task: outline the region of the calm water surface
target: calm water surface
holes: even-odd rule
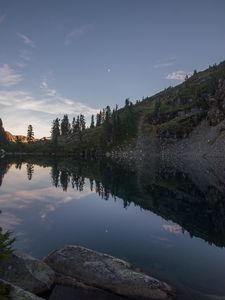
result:
[[[176,168],[159,164],[136,171],[110,164],[80,164],[72,161],[62,162],[54,161],[46,162],[29,159],[27,161],[11,159],[0,159],[0,208],[2,212],[0,216],[0,227],[13,231],[16,238],[15,248],[40,258],[46,255],[51,251],[67,244],[77,244],[114,255],[129,261],[154,275],[171,283],[176,286],[182,295],[180,299],[208,299],[203,295],[212,295],[225,296],[225,196],[223,170],[218,174],[213,169],[199,167],[195,164]]]

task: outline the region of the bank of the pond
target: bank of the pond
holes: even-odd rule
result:
[[[94,299],[98,294],[98,299],[131,299],[172,299],[175,294],[175,290],[169,285],[161,281],[154,278],[134,267],[129,263],[112,256],[82,247],[73,245],[62,248],[51,253],[41,261],[28,255],[16,253],[1,262],[0,265],[1,272],[0,279],[0,295],[6,299],[17,300],[28,299],[32,300],[47,299],[54,300],[61,299],[60,296],[63,292],[67,299],[72,299],[76,295],[81,295],[86,296],[86,299]]]

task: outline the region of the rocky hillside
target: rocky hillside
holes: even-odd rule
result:
[[[145,159],[150,155],[158,154],[165,156],[169,154],[190,155],[196,154],[205,155],[222,155],[225,148],[225,62],[212,66],[205,70],[200,72],[195,71],[191,77],[186,79],[183,83],[174,87],[170,87],[155,95],[141,100],[137,100],[135,104],[127,100],[125,106],[114,113],[109,121],[82,133],[82,141],[79,141],[78,137],[72,136],[68,140],[64,140],[64,145],[68,144],[72,148],[76,151],[76,147],[84,152],[90,149],[104,149],[103,153],[107,152],[116,157]],[[117,127],[112,123],[118,118]]]
[[[136,137],[133,146],[124,145],[118,156],[124,155],[123,157],[131,156],[141,158],[149,156],[151,154],[160,154],[163,156],[174,154],[185,155],[223,155],[225,148],[225,61],[217,65],[215,65],[202,72],[196,72],[183,83],[175,87],[171,87],[134,105],[134,115],[138,120],[138,128]],[[117,156],[118,154],[118,149],[112,153]]]

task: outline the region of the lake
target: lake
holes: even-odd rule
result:
[[[107,162],[81,162],[70,160],[62,160],[51,158],[8,157],[0,159],[0,225],[3,229],[12,231],[16,239],[15,248],[39,258],[43,257],[53,250],[68,244],[78,244],[125,259],[153,275],[170,283],[178,288],[178,298],[183,300],[194,299],[210,299],[206,295],[225,296],[225,167],[220,163],[212,166],[209,162],[189,161],[174,163],[155,160],[151,162],[140,164],[138,168]]]

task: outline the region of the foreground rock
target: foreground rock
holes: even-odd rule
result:
[[[68,246],[50,253],[44,260],[55,272],[75,279],[89,285],[102,289],[107,290],[119,295],[141,299],[169,299],[173,291],[169,285],[134,269],[129,263],[111,256],[78,246]]]
[[[1,261],[0,265],[1,275],[0,274],[1,279],[5,280],[13,284],[18,286],[23,289],[36,294],[40,294],[45,292],[49,290],[53,284],[55,275],[53,270],[47,265],[43,262],[30,256],[23,254],[17,254],[12,255],[11,257]]]
[[[1,279],[0,280],[0,299],[5,300],[43,300],[43,298],[41,298],[14,285]]]
[[[53,290],[48,300],[69,300],[73,299],[86,300],[86,299],[91,300],[124,300],[125,298],[121,296],[115,294],[89,285],[83,283],[74,278],[60,274],[56,273],[55,280],[55,285]],[[127,296],[126,299],[128,299]]]
[[[49,298],[49,300],[69,300],[73,299],[86,300],[125,300],[124,297],[113,294],[106,291],[95,288],[89,289],[87,289],[79,287],[73,288],[75,287],[68,286],[56,285],[53,290]]]

